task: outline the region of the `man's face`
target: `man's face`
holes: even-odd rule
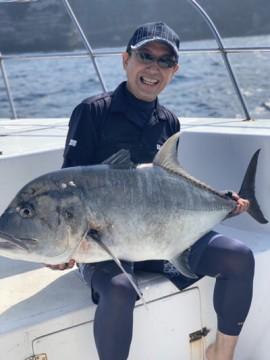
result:
[[[162,68],[156,61],[146,64],[141,61],[140,58],[136,52],[141,52],[146,53],[157,58],[173,58],[172,52],[169,46],[161,42],[155,41],[144,46],[135,51],[132,51],[130,56],[127,52],[123,53],[123,65],[127,75],[127,86],[130,92],[138,99],[146,101],[153,101],[155,99],[171,80],[173,76],[180,66],[176,64],[172,67],[166,68]]]

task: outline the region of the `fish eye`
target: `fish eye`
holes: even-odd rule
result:
[[[33,215],[33,209],[29,206],[23,206],[25,207],[21,207],[19,210],[19,213],[21,217],[26,218],[31,218]]]

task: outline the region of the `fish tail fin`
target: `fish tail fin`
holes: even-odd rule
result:
[[[255,194],[255,180],[257,167],[258,157],[261,149],[258,149],[254,154],[251,159],[248,166],[239,192],[239,196],[245,199],[249,200],[250,204],[248,211],[248,212],[254,219],[260,223],[264,224],[268,223],[268,221],[264,216],[257,201]]]

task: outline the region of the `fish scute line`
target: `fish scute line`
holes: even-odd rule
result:
[[[199,188],[201,188],[204,190],[206,190],[224,199],[226,199],[226,196],[223,194],[215,190],[209,186],[199,181],[192,178],[187,175],[181,174],[181,176],[178,172],[171,169],[163,166],[161,165],[155,165],[160,167],[168,172],[183,178],[189,181],[193,184]]]

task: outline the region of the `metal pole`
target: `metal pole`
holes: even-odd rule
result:
[[[236,78],[234,74],[229,60],[226,51],[222,42],[221,37],[216,27],[211,19],[202,7],[194,0],[188,0],[199,12],[202,16],[210,28],[215,38],[222,55],[223,59],[231,80],[233,85],[233,87],[240,102],[243,110],[245,114],[246,120],[251,120],[251,116],[250,115],[246,104],[239,87]]]
[[[79,32],[84,44],[88,51],[92,60],[94,67],[99,79],[101,85],[104,92],[108,91],[107,90],[106,86],[95,58],[94,55],[93,50],[86,37],[74,13],[68,1],[69,0],[63,0],[64,6],[65,6],[67,11],[70,16],[76,27]]]
[[[9,102],[10,106],[11,113],[12,115],[12,119],[16,119],[17,117],[16,111],[11,92],[7,75],[4,64],[4,60],[2,59],[2,55],[0,52],[0,66],[3,79]]]

